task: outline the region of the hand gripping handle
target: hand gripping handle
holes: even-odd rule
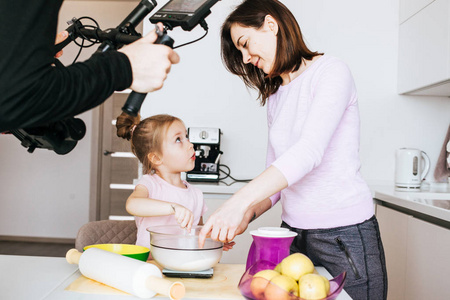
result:
[[[126,102],[122,108],[122,111],[129,115],[133,116],[137,116],[139,112],[143,102],[147,94],[145,93],[139,93],[132,91],[128,97]],[[158,35],[158,37],[154,44],[162,44],[173,48],[174,41],[171,37],[167,35],[165,31],[163,32],[160,31],[158,26],[156,26],[156,32]]]

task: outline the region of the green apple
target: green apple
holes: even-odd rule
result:
[[[276,271],[280,273],[281,273],[281,263],[279,263],[279,265],[278,263],[274,269]]]
[[[264,292],[270,280],[274,277],[278,275],[280,275],[280,273],[273,270],[267,269],[269,270],[263,270],[258,272],[254,275],[250,285],[250,289],[255,299],[264,299]]]
[[[314,271],[314,266],[311,260],[305,255],[301,253],[294,253],[285,258],[281,262],[281,274],[288,276],[294,279],[294,280],[298,281],[300,277],[306,274],[313,273]]]
[[[301,277],[299,281],[299,294],[301,299],[315,300],[327,298],[326,297],[329,290],[329,284],[328,280],[324,277],[320,275],[316,274],[306,274]],[[327,288],[326,282],[328,282],[328,286]]]
[[[291,299],[292,296],[298,297],[299,294],[297,282],[292,278],[288,276],[284,275],[279,275],[273,277],[270,282],[267,286],[265,290],[264,295],[266,300],[286,300]]]
[[[329,294],[330,288],[330,283],[328,279],[324,276],[320,275],[324,281],[327,295]]]

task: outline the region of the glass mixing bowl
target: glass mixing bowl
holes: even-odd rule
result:
[[[153,259],[164,268],[177,271],[201,271],[209,269],[216,265],[219,261],[222,255],[223,249],[223,243],[206,238],[204,247],[200,249],[198,245],[199,236],[202,226],[192,226],[190,233],[185,229],[181,228],[177,225],[168,225],[166,226],[155,226],[146,228],[150,235],[150,249]]]

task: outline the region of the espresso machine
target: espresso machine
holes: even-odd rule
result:
[[[188,130],[188,137],[194,148],[196,157],[194,169],[186,173],[186,180],[194,182],[219,182],[219,161],[222,153],[220,150],[220,140],[221,132],[219,128],[190,127]]]

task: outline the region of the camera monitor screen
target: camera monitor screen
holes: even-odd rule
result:
[[[169,26],[172,28],[180,25],[184,30],[190,31],[210,14],[210,8],[220,0],[171,0],[150,18],[150,22],[154,24],[161,21],[165,26]]]
[[[184,12],[193,13],[204,4],[208,0],[175,0],[168,2],[161,10],[161,11],[170,12]]]

